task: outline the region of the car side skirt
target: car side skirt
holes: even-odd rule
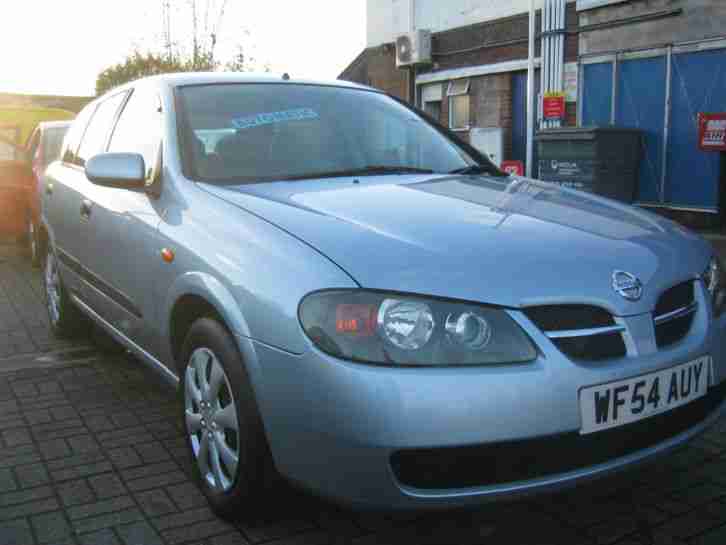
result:
[[[175,388],[179,385],[179,379],[177,375],[160,361],[134,342],[104,319],[74,294],[71,295],[73,303],[75,304],[96,323],[113,336],[113,337],[154,371],[160,375],[165,381]]]

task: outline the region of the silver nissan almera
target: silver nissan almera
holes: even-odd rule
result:
[[[374,89],[341,82],[320,83],[236,74],[185,74],[149,78],[117,88],[85,107],[65,139],[61,160],[50,165],[43,197],[46,290],[51,324],[58,334],[72,333],[88,317],[179,388],[189,451],[206,494],[219,514],[236,517],[261,504],[277,475],[322,495],[358,506],[390,508],[444,508],[557,490],[651,460],[683,445],[715,422],[723,411],[726,392],[726,274],[709,243],[669,220],[614,201],[501,172],[480,153],[410,107]]]

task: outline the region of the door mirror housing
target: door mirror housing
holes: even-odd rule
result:
[[[146,171],[143,156],[136,153],[101,153],[90,158],[85,164],[86,176],[91,182],[97,185],[125,189],[143,188],[146,184]]]

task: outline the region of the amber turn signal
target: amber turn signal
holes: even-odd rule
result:
[[[175,255],[173,251],[167,248],[163,248],[161,251],[161,255],[163,260],[168,263],[170,263],[174,261]]]

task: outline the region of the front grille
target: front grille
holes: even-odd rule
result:
[[[654,312],[655,316],[661,316],[693,304],[695,299],[694,290],[694,281],[689,281],[677,285],[665,291],[660,297],[658,301]]]
[[[462,447],[430,449],[415,449],[396,451],[391,458],[391,466],[398,481],[404,485],[422,489],[445,489],[487,486],[539,478],[597,465],[656,445],[685,431],[702,422],[726,397],[726,381],[719,386],[710,390],[706,396],[669,412],[624,426],[587,435],[575,432],[528,440]]]
[[[625,344],[621,333],[612,315],[607,311],[599,307],[586,305],[548,305],[525,308],[524,313],[555,345],[559,350],[571,359],[585,361],[599,361],[608,359],[624,357],[627,353]]]
[[[527,308],[523,311],[534,324],[544,332],[583,329],[611,326],[615,324],[612,315],[607,311],[599,307],[584,305],[547,305]]]
[[[656,341],[658,348],[664,348],[677,343],[686,337],[692,326],[696,310],[696,306],[693,281],[689,281],[677,285],[665,291],[658,300],[654,313],[654,320]]]
[[[664,348],[675,344],[682,340],[686,337],[690,330],[694,319],[694,314],[689,315],[663,324],[656,325],[655,331],[657,347]]]
[[[608,359],[625,357],[627,352],[621,333],[611,333],[585,337],[575,337],[552,339],[552,341],[558,349],[569,357],[576,360],[595,361],[599,361]]]

